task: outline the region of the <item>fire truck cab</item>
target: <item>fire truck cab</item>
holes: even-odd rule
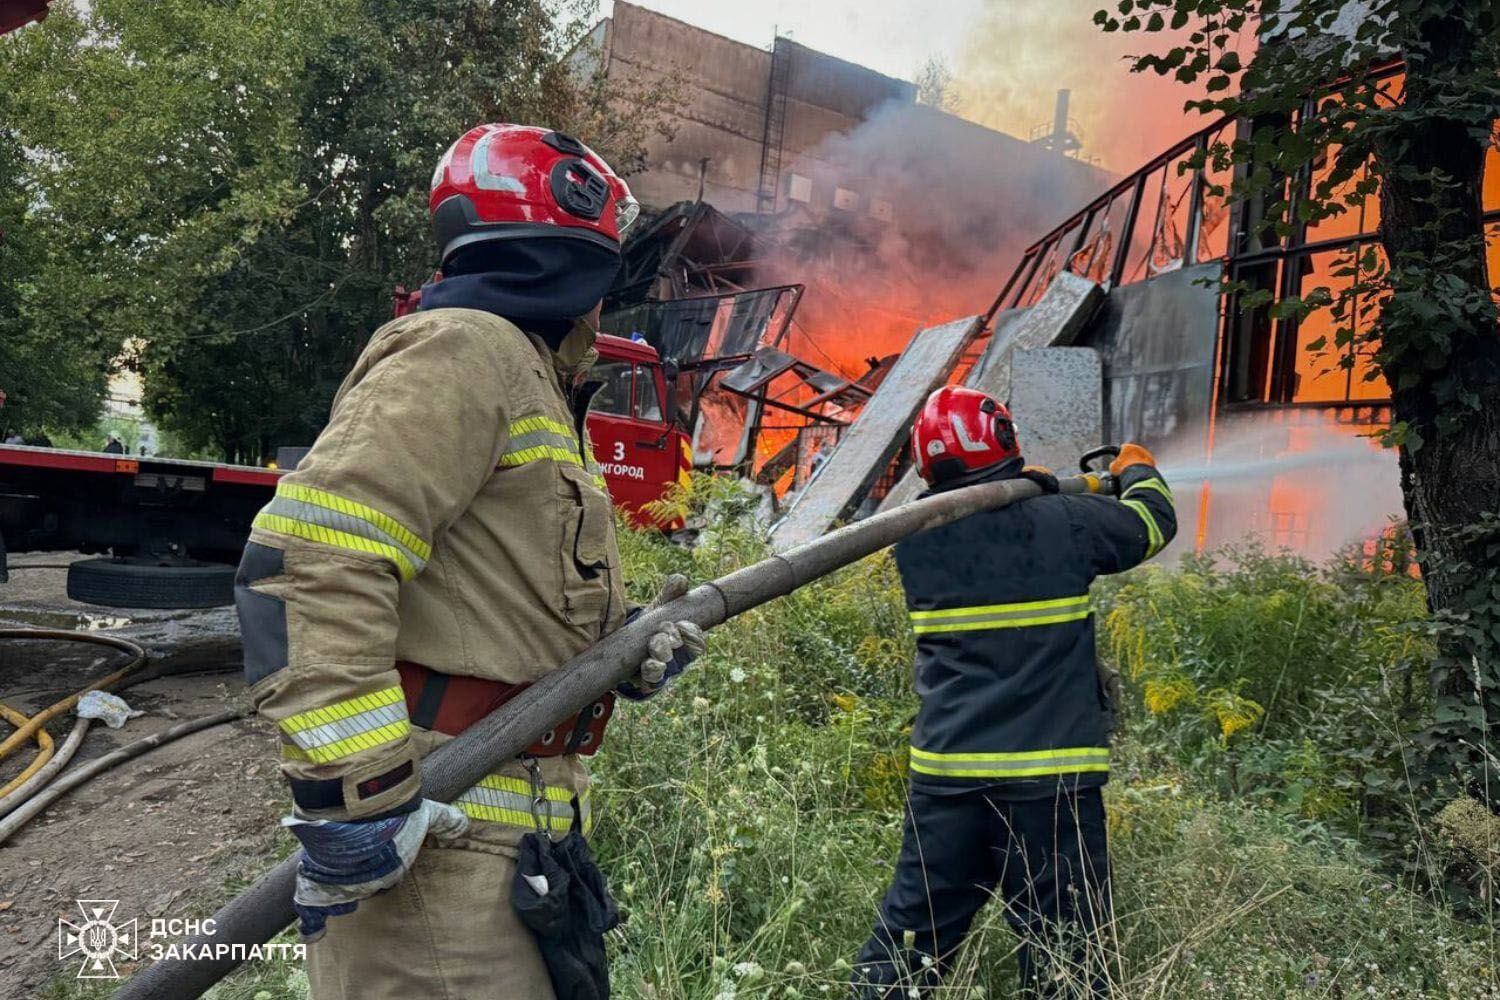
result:
[[[588,374],[588,383],[597,387],[592,395],[586,426],[592,448],[615,503],[639,526],[659,525],[643,509],[644,505],[661,498],[671,484],[686,480],[693,466],[690,439],[673,418],[664,370],[657,351],[646,342],[601,334],[596,344],[600,357]]]

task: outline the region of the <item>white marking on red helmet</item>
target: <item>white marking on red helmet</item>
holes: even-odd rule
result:
[[[481,189],[503,191],[525,195],[525,189],[520,180],[510,175],[498,175],[492,172],[489,165],[490,145],[498,132],[492,131],[482,136],[473,146],[471,154],[471,167],[475,185]]]
[[[981,441],[975,441],[969,437],[968,431],[958,413],[954,413],[949,416],[960,447],[967,452],[982,452],[990,450],[990,446]]]

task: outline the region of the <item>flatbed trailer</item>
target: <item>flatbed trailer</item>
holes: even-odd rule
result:
[[[7,580],[7,557],[13,553],[57,551],[108,554],[109,558],[82,560],[69,565],[69,596],[90,603],[134,607],[209,607],[231,602],[233,574],[255,513],[269,500],[281,473],[277,470],[186,460],[84,452],[17,445],[0,445],[0,582]]]
[[[68,595],[77,601],[114,607],[185,608],[221,606],[233,602],[233,575],[256,513],[270,500],[283,470],[177,459],[75,451],[19,445],[0,445],[0,583],[7,581],[6,559],[14,553],[57,551],[96,555],[68,565]],[[627,518],[644,527],[655,523],[643,508],[690,472],[691,457],[687,436],[674,422],[662,365],[653,347],[624,338],[600,336],[600,360],[591,372],[599,384],[586,422],[595,457],[617,506]]]

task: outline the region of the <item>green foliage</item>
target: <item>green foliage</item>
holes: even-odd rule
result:
[[[1350,834],[1368,834],[1369,823],[1405,826],[1410,783],[1405,772],[1413,722],[1431,712],[1432,700],[1425,678],[1435,647],[1420,629],[1426,613],[1422,583],[1403,573],[1351,573],[1349,566],[1325,573],[1299,557],[1240,548],[1186,560],[1179,572],[1142,572],[1108,594],[1102,632],[1105,652],[1122,670],[1139,740],[1163,755],[1163,760],[1230,796],[1246,796],[1304,818],[1327,823]]]
[[[713,631],[708,654],[652,704],[622,706],[595,767],[602,805],[595,846],[627,915],[611,942],[613,989],[631,1000],[840,996],[896,853],[904,804],[905,752],[915,701],[909,690],[911,646],[898,582],[889,558],[880,555]],[[1420,656],[1425,639],[1406,628],[1422,611],[1419,585],[1406,577],[1359,580],[1349,608],[1340,608],[1340,587],[1301,562],[1249,553],[1220,576],[1206,565],[1133,579],[1105,604],[1170,624],[1173,644],[1201,660],[1205,687],[1231,685],[1240,673],[1256,678],[1245,690],[1270,704],[1265,733],[1239,732],[1226,747],[1205,724],[1179,729],[1141,710],[1137,683],[1109,797],[1120,957],[1112,972],[1120,997],[1493,997],[1494,957],[1482,933],[1390,881],[1353,842],[1335,835],[1336,815],[1315,821],[1293,803],[1292,782],[1338,789],[1309,751],[1286,753],[1273,789],[1219,779],[1226,754],[1288,742],[1316,715],[1316,695],[1349,680],[1363,684],[1310,739],[1344,740],[1337,728],[1360,715],[1355,699],[1389,712],[1402,695],[1376,690],[1409,669],[1394,659]],[[722,573],[762,554],[752,546],[694,553],[650,531],[622,538],[627,570],[644,600],[667,571]],[[994,906],[987,908],[944,994],[962,998],[1012,995],[1014,939]],[[1264,663],[1246,654],[1243,642],[1279,654]],[[1193,760],[1203,752],[1220,755],[1217,768]],[[737,526],[717,522],[718,538],[735,537]],[[1232,656],[1225,667],[1210,664],[1217,651]]]
[[[174,0],[105,0],[56,12],[43,24],[0,41],[0,92],[14,95],[9,119],[32,156],[30,228],[50,234],[56,251],[45,274],[71,292],[48,319],[25,327],[33,337],[50,328],[90,330],[144,375],[150,416],[192,450],[213,444],[228,458],[257,463],[277,444],[308,444],[324,422],[332,393],[370,333],[390,317],[393,286],[421,284],[436,266],[424,212],[428,179],[444,147],[480,121],[537,121],[575,130],[623,168],[636,167],[675,85],[669,80],[633,90],[572,73],[563,56],[580,31],[583,10],[547,0],[494,4],[477,0],[258,0],[213,4]],[[609,99],[629,96],[635,111],[628,117]]]
[[[1500,618],[1494,597],[1500,590],[1493,521],[1500,466],[1495,414],[1500,411],[1500,315],[1488,271],[1481,191],[1486,151],[1496,143],[1500,88],[1500,12],[1494,3],[1459,0],[1315,0],[1269,5],[1253,0],[1125,0],[1094,17],[1105,30],[1137,30],[1143,14],[1171,12],[1175,29],[1192,30],[1166,52],[1138,57],[1135,68],[1202,85],[1207,95],[1187,108],[1241,120],[1193,157],[1190,166],[1232,170],[1232,184],[1213,188],[1214,195],[1266,207],[1252,233],[1268,245],[1296,243],[1307,225],[1342,215],[1378,193],[1381,222],[1375,240],[1344,250],[1331,270],[1334,281],[1277,304],[1276,315],[1292,321],[1327,308],[1336,330],[1307,347],[1349,369],[1356,352],[1370,353],[1391,390],[1394,418],[1383,439],[1401,450],[1404,500],[1423,559],[1438,654],[1433,663],[1435,699],[1423,743],[1427,758],[1420,771],[1427,782],[1461,781],[1480,797],[1500,778]],[[1405,61],[1399,82],[1385,72],[1393,54]],[[1264,308],[1270,296],[1251,296],[1240,307]],[[1149,16],[1146,30],[1160,30],[1161,20]],[[1253,49],[1254,57],[1244,64],[1237,53]]]
[[[14,429],[30,439],[47,427],[80,428],[92,423],[101,404],[111,352],[109,343],[64,301],[57,300],[63,289],[53,280],[49,265],[57,259],[49,231],[28,225],[27,217],[34,190],[25,181],[27,167],[20,140],[7,125],[11,100],[0,86],[0,388],[8,396],[0,412],[0,440]]]
[[[1246,680],[1245,691],[1269,706],[1263,722],[1223,743],[1207,721],[1144,711],[1139,680],[1132,681],[1127,739],[1118,743],[1108,798],[1118,954],[1109,972],[1119,998],[1214,997],[1255,1000],[1368,996],[1497,1000],[1495,945],[1485,927],[1460,922],[1437,903],[1390,880],[1360,845],[1292,800],[1291,783],[1308,782],[1308,798],[1331,787],[1323,761],[1339,719],[1318,719],[1317,701],[1342,683],[1353,688],[1329,716],[1398,710],[1402,694],[1378,691],[1377,674],[1399,687],[1402,657],[1419,658],[1425,639],[1405,627],[1422,609],[1409,578],[1362,578],[1359,566],[1335,565],[1324,577],[1300,561],[1245,552],[1221,569],[1194,562],[1184,573],[1150,572],[1097,594],[1109,633],[1147,625],[1145,666],[1174,657],[1200,690]],[[708,653],[652,702],[619,706],[604,750],[590,762],[596,785],[594,847],[625,917],[609,940],[613,994],[628,1000],[753,1000],[844,995],[852,957],[868,933],[900,841],[909,723],[917,704],[910,688],[911,641],[898,580],[889,556],[880,554],[713,630]],[[624,531],[620,545],[635,600],[649,600],[669,572],[714,576],[763,556],[746,515],[713,523],[716,546],[691,550],[654,531]],[[986,907],[942,995],[966,999],[1014,995],[1014,940],[997,905]],[[1411,823],[1406,838],[1465,852],[1472,865],[1493,864],[1486,817],[1454,808],[1434,828]],[[220,989],[227,1000],[305,1000],[306,982],[293,967],[270,965],[245,971]],[[1276,789],[1222,779],[1233,753],[1244,776],[1253,750],[1291,742]],[[93,998],[70,979],[55,985],[54,1000]],[[1349,588],[1349,606],[1339,607],[1337,579]],[[737,487],[721,485],[719,500],[731,504]],[[1334,754],[1332,768],[1342,774],[1350,758]]]

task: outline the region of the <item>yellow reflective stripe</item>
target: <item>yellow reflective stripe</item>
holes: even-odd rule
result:
[[[491,789],[525,795],[529,800],[532,795],[531,785],[528,779],[497,775],[486,775],[475,787]],[[549,787],[544,788],[545,795],[550,801],[570,802],[575,794],[565,788]]]
[[[1164,546],[1163,537],[1154,517],[1144,503],[1138,500],[1122,499],[1122,503],[1136,512],[1148,529],[1148,540],[1147,559],[1157,553]]]
[[[937,776],[990,778],[1018,778],[1092,772],[1108,772],[1110,768],[1109,762],[1075,764],[1055,766],[1040,766],[999,770],[982,768],[964,769],[935,769],[924,765],[914,760],[910,764],[912,771]]]
[[[334,722],[368,711],[404,701],[404,694],[401,686],[392,686],[372,693],[337,702],[328,706],[297,713],[280,721],[279,726],[289,734]]]
[[[575,431],[568,425],[544,416],[537,415],[521,418],[509,424],[508,433],[512,436],[518,436],[525,433],[537,431],[546,431],[570,438],[575,438]]]
[[[499,775],[488,775],[453,801],[470,818],[534,829],[535,821],[531,812],[532,791],[529,780]],[[571,829],[576,814],[572,802],[576,794],[567,789],[548,787],[543,792],[549,804],[542,821],[550,832],[565,833]],[[578,801],[577,811],[585,836],[592,830],[590,801],[591,789],[586,788],[576,795]]]
[[[1092,757],[1107,759],[1110,752],[1108,747],[1089,747],[1059,748],[1045,750],[993,752],[937,752],[911,747],[910,752],[913,758],[920,758],[935,761],[988,762],[1028,762],[1054,760],[1071,757]]]
[[[910,753],[910,769],[916,772],[936,776],[998,778],[1018,778],[1075,773],[1104,772],[1109,770],[1109,749],[1104,747],[1061,748],[1052,750],[988,753],[936,753],[913,747]]]
[[[534,461],[545,459],[581,466],[583,462],[580,456],[569,449],[547,445],[540,445],[514,452],[507,452],[500,457],[499,464],[504,467],[515,467]]]
[[[1124,491],[1124,496],[1128,496],[1138,489],[1148,489],[1157,492],[1166,498],[1169,504],[1175,504],[1174,497],[1166,483],[1159,479],[1152,478],[1138,481]]]
[[[410,723],[402,720],[322,746],[307,748],[299,748],[300,754],[296,759],[305,759],[313,763],[321,764],[328,763],[366,749],[378,747],[405,737],[410,731]]]
[[[942,632],[975,631],[1027,627],[1079,620],[1089,617],[1091,609],[1085,607],[1074,611],[1028,618],[953,623],[949,624],[942,623],[913,626],[914,634],[926,634]]]
[[[324,491],[294,483],[280,482],[277,487],[276,495],[322,507],[349,516],[365,520],[407,547],[422,560],[430,559],[431,547],[422,538],[395,519],[373,508]]]
[[[608,493],[608,487],[606,479],[603,475],[596,474],[593,477],[594,484],[603,492]]]
[[[338,548],[379,556],[390,560],[396,567],[403,581],[415,578],[417,570],[405,553],[395,546],[322,526],[263,511],[252,522],[252,527],[316,542]]]
[[[925,621],[949,618],[966,617],[984,614],[996,614],[1025,611],[1068,608],[1087,604],[1089,600],[1088,594],[1036,601],[925,611],[914,611],[909,613],[912,621]]]
[[[1086,619],[1091,612],[1089,595],[1085,594],[1066,597],[1023,602],[911,612],[910,616],[914,633],[918,635],[945,632],[973,631],[1030,627]]]

